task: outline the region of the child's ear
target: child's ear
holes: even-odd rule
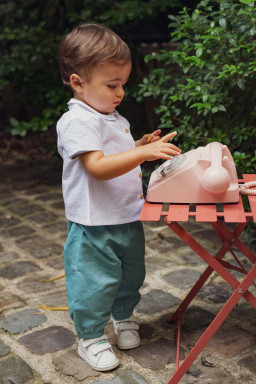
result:
[[[81,92],[82,91],[84,86],[84,82],[80,76],[76,74],[71,74],[70,79],[70,84],[73,90],[77,92]]]

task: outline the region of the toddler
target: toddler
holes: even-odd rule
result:
[[[173,132],[160,139],[160,130],[145,135],[138,141],[133,141],[128,121],[115,110],[124,97],[124,87],[129,77],[132,65],[129,48],[114,32],[103,26],[95,24],[84,24],[73,29],[62,41],[59,48],[59,65],[63,83],[72,90],[73,96],[68,103],[68,110],[57,122],[58,150],[63,160],[63,169],[62,182],[66,216],[68,221],[68,234],[64,249],[65,274],[69,309],[79,339],[78,353],[94,370],[107,371],[119,366],[119,362],[103,331],[111,316],[117,338],[117,347],[124,350],[140,346],[139,325],[132,312],[140,299],[139,289],[143,283],[145,275],[144,256],[144,236],[142,223],[138,221],[143,202],[141,163],[158,159],[169,159],[181,152],[176,146],[167,141],[177,134]]]

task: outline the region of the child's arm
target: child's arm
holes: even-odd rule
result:
[[[160,136],[161,130],[159,129],[150,134],[146,134],[140,139],[136,141],[135,142],[136,147],[150,143],[156,141],[160,140],[161,137]]]
[[[138,146],[133,149],[123,152],[117,154],[104,156],[103,151],[92,151],[81,154],[79,156],[80,161],[90,174],[97,179],[102,180],[108,180],[122,175],[130,171],[145,161],[152,161],[158,159],[171,159],[173,155],[179,155],[180,151],[178,147],[168,142],[168,140],[175,136],[178,132],[173,132],[160,139],[147,145]]]

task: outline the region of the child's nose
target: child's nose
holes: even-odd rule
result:
[[[119,88],[118,89],[117,96],[121,98],[123,98],[124,94],[125,93],[123,88],[121,87]]]

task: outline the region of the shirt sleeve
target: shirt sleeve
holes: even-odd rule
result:
[[[102,146],[101,129],[100,125],[97,121],[97,119],[84,120],[82,119],[77,118],[73,119],[70,119],[63,128],[60,133],[60,138],[61,144],[63,148],[66,152],[69,158],[74,158],[81,153],[98,150],[102,150]]]

